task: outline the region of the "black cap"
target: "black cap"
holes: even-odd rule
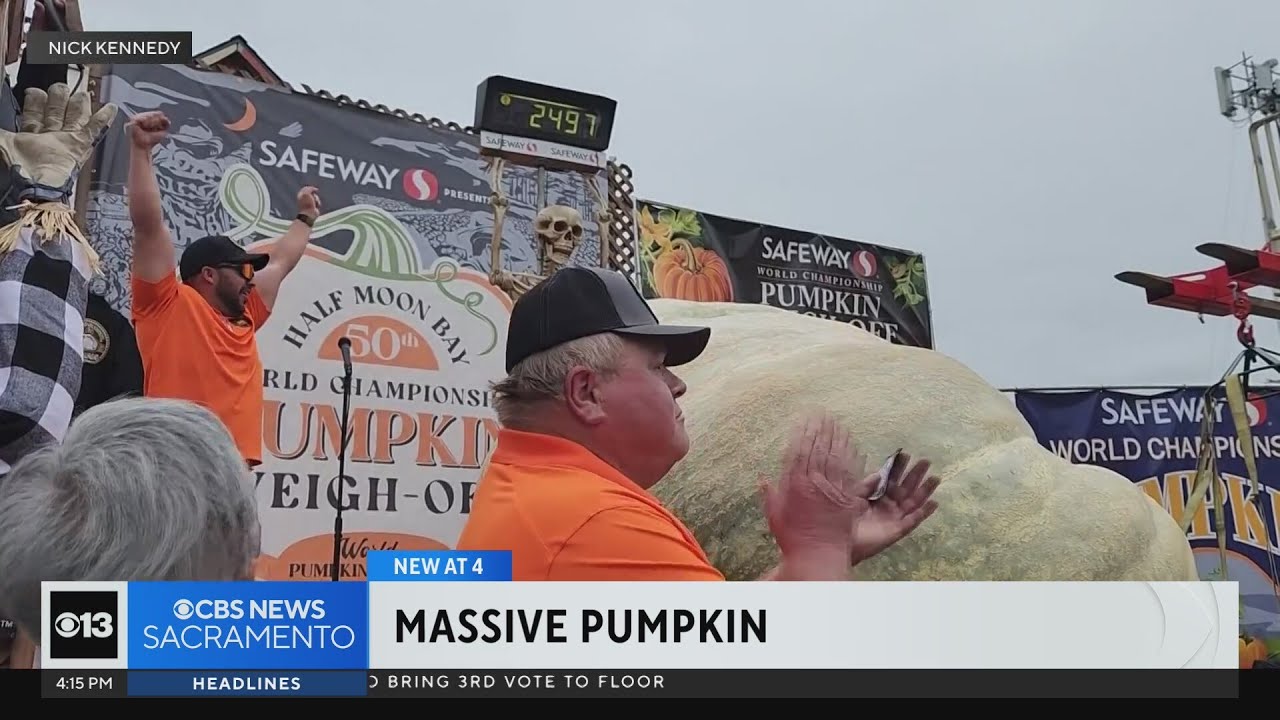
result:
[[[692,361],[702,353],[709,341],[711,330],[707,327],[661,325],[639,292],[623,275],[615,271],[596,268],[565,267],[531,288],[517,300],[512,310],[508,332],[506,366],[508,372],[518,363],[532,355],[572,340],[604,332],[654,339],[666,346],[666,366],[678,366]]]
[[[238,244],[228,237],[219,235],[200,237],[186,247],[182,254],[179,266],[181,279],[185,281],[198,274],[203,267],[210,267],[248,263],[256,270],[262,270],[268,263],[269,255],[261,253],[248,253]]]

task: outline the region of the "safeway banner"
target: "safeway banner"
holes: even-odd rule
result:
[[[643,292],[650,298],[765,304],[805,314],[851,324],[897,344],[933,348],[933,339],[924,257],[909,251],[708,214],[688,209],[643,201],[637,204],[640,264]]]
[[[264,551],[254,571],[263,580],[324,580],[332,574],[335,508],[344,507],[338,574],[344,580],[364,580],[368,551],[451,548],[470,512],[471,498],[498,431],[488,384],[504,374],[503,351],[511,300],[488,282],[493,218],[489,169],[474,135],[354,107],[221,73],[176,66],[116,65],[103,77],[101,100],[122,108],[116,124],[98,151],[86,211],[87,230],[103,260],[104,274],[95,288],[119,313],[130,316],[129,271],[132,232],[125,189],[129,166],[128,139],[121,126],[137,113],[161,109],[171,121],[169,133],[153,154],[165,215],[178,251],[203,234],[224,233],[251,250],[266,252],[294,218],[299,187],[317,185],[323,205],[306,254],[281,288],[270,319],[257,334],[264,367],[263,464],[254,469]],[[570,262],[599,265],[595,197],[607,189],[601,176],[593,193],[581,174],[508,166],[499,181],[509,202],[503,233],[503,267],[515,273],[537,270],[533,221],[541,203],[567,205],[580,210],[586,231]],[[345,477],[338,479],[343,363],[337,340],[348,337],[353,367]]]
[[[1246,449],[1238,440],[1229,407],[1220,389],[1205,402],[1205,388],[1188,388],[1155,395],[1132,394],[1101,389],[1081,392],[1017,392],[1015,402],[1042,444],[1068,461],[1105,467],[1131,480],[1179,520],[1183,515],[1193,489],[1201,443],[1201,422],[1207,411],[1213,419],[1211,441],[1220,477],[1195,513],[1188,534],[1202,579],[1236,581],[1240,586],[1242,632],[1265,640],[1273,652],[1280,650],[1280,529],[1280,396],[1253,397],[1247,405],[1262,492],[1251,498],[1252,484],[1244,461]],[[1216,491],[1223,499],[1228,567],[1221,568],[1213,496]]]

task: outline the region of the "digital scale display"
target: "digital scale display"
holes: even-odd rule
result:
[[[603,152],[608,147],[617,102],[607,98],[498,76],[487,78],[478,88],[475,129],[536,140],[540,140]]]

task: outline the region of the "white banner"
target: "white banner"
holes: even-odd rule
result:
[[[490,170],[476,135],[322,101],[238,77],[173,65],[116,65],[102,80],[103,99],[122,107],[117,126],[139,112],[163,110],[172,129],[153,154],[165,215],[178,251],[205,234],[226,234],[249,249],[266,251],[294,220],[298,187],[316,185],[324,205],[305,255],[282,287],[270,319],[257,335],[264,368],[262,463],[253,473],[262,527],[262,551],[254,573],[261,580],[325,581],[333,574],[332,534],[337,506],[344,507],[338,574],[342,580],[364,581],[368,551],[452,548],[469,515],[471,498],[498,429],[487,386],[504,375],[504,347],[511,300],[488,282],[494,218]],[[534,229],[536,213],[547,204],[574,207],[584,219],[584,237],[570,260],[575,265],[600,266],[597,198],[609,193],[605,176],[574,171],[543,171],[511,163],[501,172],[501,188],[509,203],[504,220],[502,268],[512,272],[537,272],[539,258]],[[129,163],[128,137],[117,127],[95,154],[85,222],[105,268],[94,289],[115,309],[130,317],[129,267],[133,234],[125,192]],[[343,364],[337,340],[349,338],[353,373],[344,479],[338,480]]]
[[[472,582],[370,582],[370,662],[372,669],[501,669],[505,668],[584,669],[1044,669],[1237,668],[1239,590],[1236,582],[1092,582],[744,583]]]

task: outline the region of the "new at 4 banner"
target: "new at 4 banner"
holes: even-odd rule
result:
[[[851,324],[896,344],[933,348],[933,341],[924,257],[908,251],[707,214],[692,210],[642,201],[637,204],[639,265],[645,297],[717,302],[737,302],[762,304]]]
[[[1142,395],[1103,390],[1061,393],[1019,392],[1015,402],[1042,444],[1070,462],[1101,466],[1126,477],[1178,519],[1182,517],[1194,486],[1200,442],[1201,422],[1207,409],[1213,416],[1212,440],[1220,477],[1194,515],[1188,534],[1202,579],[1236,581],[1240,587],[1242,633],[1265,641],[1273,653],[1280,650],[1280,537],[1276,519],[1280,516],[1280,396],[1251,399],[1247,406],[1262,488],[1256,502],[1246,502],[1252,486],[1229,408],[1220,390],[1206,403],[1203,388],[1189,388],[1156,395]],[[1222,493],[1227,552],[1226,573],[1221,566],[1212,493]]]

